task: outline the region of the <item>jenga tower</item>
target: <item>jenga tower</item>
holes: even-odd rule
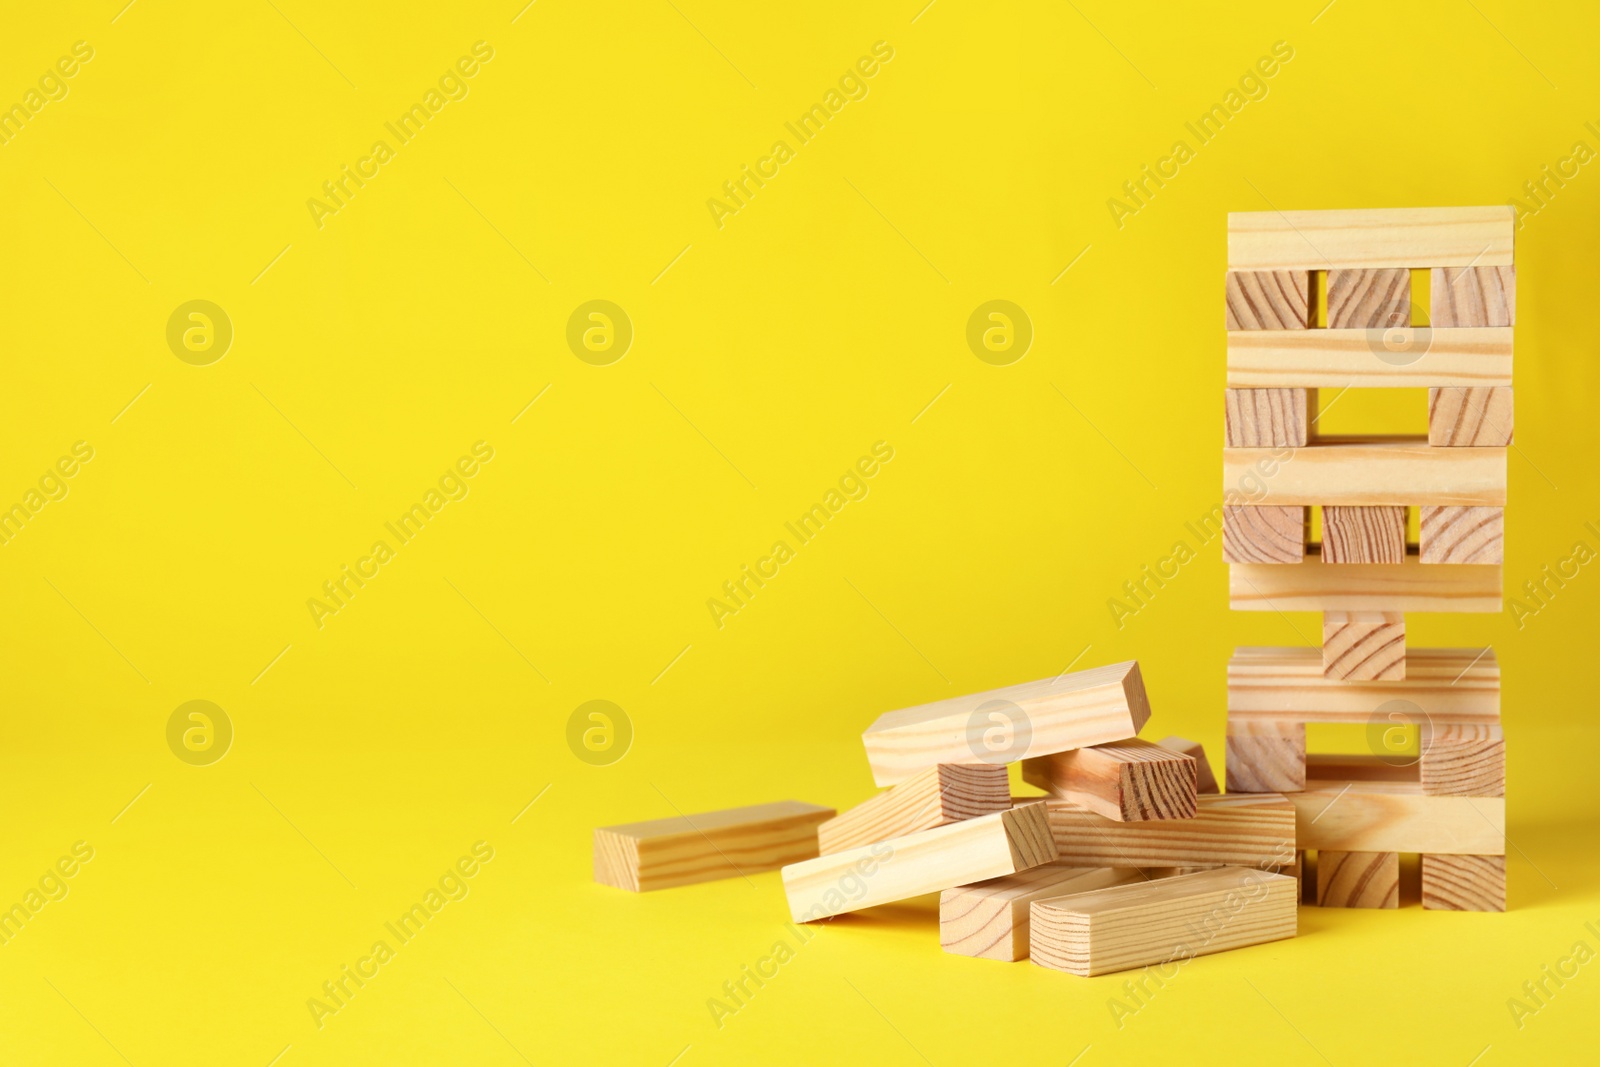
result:
[[[1400,852],[1421,854],[1423,906],[1436,909],[1505,910],[1504,743],[1500,722],[1499,669],[1492,648],[1406,648],[1405,612],[1501,612],[1503,520],[1512,429],[1513,211],[1508,207],[1238,213],[1229,215],[1223,538],[1234,610],[1322,612],[1322,647],[1239,647],[1228,666],[1227,792],[1283,792],[1296,802],[1298,849],[1318,851],[1316,897],[1323,906],[1396,907]],[[1428,436],[1332,437],[1316,433],[1317,389],[1425,387],[1429,392]],[[1306,756],[1306,723],[1366,723],[1372,751],[1356,756]],[[1411,271],[1430,268],[1430,327],[1411,327]],[[1391,743],[1413,724],[1420,730],[1420,757],[1391,757]],[[1408,509],[1420,509],[1420,545],[1407,545]],[[1326,324],[1317,323],[1317,274],[1326,275]],[[1321,508],[1321,544],[1308,544],[1311,507]]]

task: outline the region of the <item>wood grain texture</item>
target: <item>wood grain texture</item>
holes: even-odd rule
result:
[[[1302,388],[1275,388],[1271,389],[1225,389],[1225,447],[1301,447],[1308,443],[1308,428],[1314,415],[1315,391]]]
[[[1515,301],[1515,268],[1511,265],[1497,266],[1447,267],[1432,267],[1430,282],[1430,324],[1436,327],[1509,327],[1514,325]]]
[[[1193,758],[1138,738],[1098,746],[1086,747],[1029,759],[1022,762],[1022,780],[1045,790],[1051,796],[1075,801],[1107,818],[1127,822],[1166,819],[1186,819],[1195,816],[1198,778],[1196,764]]]
[[[1146,880],[1146,876],[1134,868],[1084,868],[1050,863],[1015,874],[943,891],[939,907],[941,948],[950,953],[978,958],[1017,961],[1029,957],[1030,905],[1037,900]]]
[[[1374,852],[1400,852],[1466,855],[1504,855],[1505,799],[1424,795],[1420,783],[1308,780],[1304,791],[1286,795],[1297,811],[1296,844],[1303,849]]]
[[[1422,563],[1465,564],[1501,564],[1504,560],[1504,509],[1499,507],[1427,506],[1421,508],[1419,556]]]
[[[1160,747],[1189,756],[1195,762],[1197,777],[1197,794],[1216,794],[1221,791],[1203,747],[1201,743],[1176,736],[1168,736],[1156,742]]]
[[[1429,389],[1429,427],[1428,442],[1432,447],[1455,448],[1469,447],[1476,449],[1511,445],[1514,438],[1513,390],[1510,386],[1489,388],[1435,387]]]
[[[1227,670],[1227,706],[1229,722],[1251,719],[1283,721],[1365,723],[1388,702],[1400,699],[1415,705],[1434,723],[1498,723],[1500,716],[1500,668],[1492,648],[1408,648],[1407,675],[1403,683],[1341,682],[1323,677],[1321,652],[1318,648],[1245,646],[1235,649]]]
[[[1011,805],[1007,769],[1005,764],[940,764],[923,771],[822,823],[818,828],[819,850],[825,855],[1008,809]]]
[[[1323,907],[1397,909],[1399,905],[1399,854],[1395,852],[1356,852],[1320,850],[1317,859],[1316,897],[1318,905]]]
[[[710,881],[773,869],[818,855],[817,826],[835,815],[834,809],[790,800],[741,808],[599,828],[594,831],[594,881],[637,892]]]
[[[1420,741],[1421,784],[1424,792],[1431,795],[1505,797],[1505,743],[1502,728],[1499,724],[1429,724],[1422,727]]]
[[[1227,728],[1225,770],[1228,793],[1286,793],[1303,789],[1306,779],[1306,732],[1304,724],[1251,720],[1235,720],[1230,717]]]
[[[1308,510],[1304,505],[1225,505],[1223,509],[1223,559],[1230,563],[1301,563],[1306,553]]]
[[[1254,471],[1262,489],[1254,504],[1317,505],[1475,505],[1504,506],[1506,497],[1506,455],[1504,447],[1439,448],[1419,436],[1326,437],[1284,456],[1282,449],[1224,448],[1224,487],[1242,486]],[[1273,471],[1269,476],[1259,476],[1262,469]]]
[[[1369,611],[1499,613],[1502,609],[1502,569],[1501,565],[1471,564],[1443,567],[1422,565],[1417,555],[1408,555],[1403,564],[1323,564],[1319,551],[1309,550],[1304,562],[1297,566],[1244,563],[1230,565],[1230,606],[1235,610],[1274,611]]]
[[[1228,218],[1228,268],[1236,270],[1255,270],[1357,268],[1418,268],[1442,266],[1501,266],[1513,263],[1514,209],[1509,206],[1366,209],[1322,211],[1274,211],[1231,213]]]
[[[1397,564],[1403,562],[1406,554],[1407,508],[1400,506],[1330,506],[1322,508],[1322,562],[1329,564],[1369,563],[1374,564]]]
[[[1330,329],[1384,330],[1409,326],[1411,322],[1411,291],[1409,270],[1401,268],[1375,269],[1330,269],[1327,275],[1327,324]]]
[[[1315,387],[1333,388],[1414,388],[1438,386],[1486,387],[1511,385],[1512,379],[1514,330],[1507,328],[1423,328],[1389,334],[1377,346],[1367,330],[1252,331],[1230,332],[1227,338],[1227,386],[1234,388]]]
[[[1124,885],[1035,902],[1031,906],[1030,958],[1038,964],[1085,977],[1150,965],[1182,961],[1202,955],[1293,937],[1297,931],[1296,881],[1293,877],[1231,866],[1152,881]]]
[[[1422,854],[1421,859],[1422,906],[1429,910],[1445,910],[1502,912],[1506,910],[1506,857],[1502,855],[1452,855]]]
[[[1396,612],[1360,612],[1330,611],[1323,614],[1322,637],[1323,674],[1326,679],[1344,681],[1401,681],[1405,679],[1406,653],[1404,614]]]
[[[1309,753],[1307,757],[1307,780],[1326,780],[1420,783],[1420,757],[1382,756],[1370,753],[1349,754]]]
[[[1227,330],[1303,330],[1311,328],[1315,304],[1311,271],[1228,271],[1225,283],[1226,326]]]
[[[1070,801],[1048,798],[1043,801],[1061,861],[1080,866],[1133,866],[1138,868],[1244,866],[1273,870],[1291,865],[1296,847],[1294,806],[1283,796],[1274,793],[1198,796],[1195,818],[1126,823],[1108,819]]]
[[[893,785],[937,763],[1007,763],[1029,757],[1135,737],[1151,712],[1137,661],[1129,661],[967,696],[952,698],[881,715],[862,736],[875,780],[880,786]]]

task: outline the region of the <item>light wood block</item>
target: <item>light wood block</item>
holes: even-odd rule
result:
[[[1267,468],[1272,474],[1254,479],[1263,489],[1255,504],[1372,506],[1461,505],[1504,506],[1506,497],[1506,453],[1504,447],[1440,448],[1417,436],[1379,436],[1371,437],[1327,437],[1285,456],[1280,449],[1224,448],[1224,486],[1237,486],[1253,473]]]
[[[940,897],[940,942],[945,951],[970,957],[1017,961],[1029,957],[1030,909],[1032,901],[1147,880],[1143,874],[1134,868],[1083,868],[1050,863],[1012,875],[943,891]]]
[[[1430,300],[1430,324],[1436,327],[1509,327],[1514,325],[1515,297],[1515,280],[1514,265],[1499,266],[1437,267],[1431,269]]]
[[[1343,682],[1323,677],[1322,656],[1318,648],[1242,646],[1236,649],[1228,664],[1228,722],[1251,720],[1310,723],[1314,722],[1365,723],[1388,702],[1400,700],[1413,704],[1433,723],[1498,723],[1500,716],[1500,668],[1491,648],[1408,648],[1406,679],[1401,683]]]
[[[1003,764],[939,764],[918,773],[895,786],[821,824],[818,829],[820,853],[825,855],[1008,809],[1011,805],[1007,767]]]
[[[1512,387],[1477,388],[1435,387],[1429,389],[1429,445],[1434,447],[1487,449],[1512,444],[1514,436],[1513,391]]]
[[[1404,614],[1396,612],[1354,612],[1334,611],[1324,613],[1322,633],[1323,674],[1325,678],[1343,681],[1400,681],[1405,678],[1406,654]]]
[[[1339,268],[1419,268],[1443,266],[1508,266],[1513,262],[1514,208],[1508,206],[1369,209],[1313,211],[1274,211],[1230,213],[1228,220],[1228,268],[1235,270],[1329,270]]]
[[[1216,794],[1221,791],[1201,743],[1176,736],[1168,736],[1155,743],[1166,749],[1186,755],[1195,761],[1197,776],[1197,794]]]
[[[1166,819],[1187,819],[1195,816],[1198,776],[1195,759],[1139,738],[1102,745],[1071,750],[1025,760],[1022,765],[1022,780],[1045,790],[1049,795],[1075,801],[1107,818],[1127,822]]]
[[[1502,912],[1506,910],[1506,857],[1502,855],[1450,855],[1422,854],[1421,859],[1422,906],[1430,910],[1489,911]]]
[[[1420,509],[1420,559],[1422,563],[1469,564],[1501,564],[1504,560],[1504,508],[1494,507],[1427,506]]]
[[[881,715],[862,736],[875,780],[881,787],[895,784],[928,767],[940,763],[1001,763],[1135,737],[1151,713],[1137,661],[1129,661],[972,695],[952,698]]]
[[[773,869],[818,855],[817,826],[835,815],[834,809],[790,800],[766,804],[600,828],[594,831],[594,881],[636,892],[653,890],[739,876]]]
[[[1402,563],[1406,555],[1407,508],[1400,506],[1327,506],[1322,509],[1322,561],[1327,564],[1349,564],[1353,563],[1392,564]]]
[[[1397,327],[1408,327],[1411,322],[1411,291],[1409,270],[1396,268],[1376,269],[1331,269],[1327,275],[1327,325],[1332,329],[1384,330]]]
[[[1248,720],[1235,721],[1230,717],[1227,729],[1225,767],[1228,793],[1274,793],[1299,791],[1306,782],[1306,732],[1304,724]]]
[[[1397,909],[1399,905],[1399,854],[1395,852],[1355,852],[1320,850],[1317,859],[1317,904],[1323,907]]]
[[[1226,325],[1227,330],[1303,330],[1311,328],[1315,303],[1311,271],[1227,272],[1225,285]]]
[[[1391,331],[1378,343],[1367,330],[1249,331],[1230,332],[1227,337],[1227,387],[1234,388],[1320,387],[1337,389],[1354,388],[1488,387],[1512,385],[1513,329],[1498,327],[1441,328]]]
[[[1290,866],[1296,848],[1294,807],[1284,796],[1275,794],[1199,795],[1194,819],[1124,822],[1107,819],[1071,801],[1048,798],[1043,801],[1062,862],[1082,866],[1133,866],[1138,868],[1244,866],[1273,870]]]
[[[1505,797],[1505,743],[1501,726],[1492,724],[1431,724],[1423,726],[1420,739],[1421,784],[1424,792],[1431,795]]]
[[[1304,447],[1308,440],[1308,428],[1314,415],[1315,391],[1302,388],[1277,388],[1273,389],[1225,389],[1225,447]]]
[[[1083,976],[1092,976],[1144,966],[1181,961],[1202,955],[1293,937],[1297,931],[1296,881],[1293,877],[1234,867],[1227,867],[1034,902],[1031,906],[1030,958],[1037,964]]]
[[[782,875],[792,917],[800,923],[1015,873],[1058,859],[1045,808],[1037,801],[995,813],[785,866]]]
[[[1296,845],[1303,849],[1372,852],[1405,852],[1462,855],[1504,855],[1505,800],[1499,798],[1424,795],[1420,783],[1308,780],[1304,791],[1286,795],[1296,810]]]
[[[1308,509],[1304,506],[1271,506],[1225,505],[1223,509],[1223,559],[1230,563],[1301,563],[1306,553]]]
[[[1499,613],[1502,609],[1502,566],[1472,563],[1445,567],[1422,565],[1417,555],[1408,555],[1403,564],[1324,564],[1318,551],[1308,551],[1305,562],[1297,566],[1245,563],[1230,565],[1230,606],[1235,610],[1274,611],[1367,611]]]

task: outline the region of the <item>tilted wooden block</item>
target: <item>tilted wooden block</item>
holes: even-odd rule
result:
[[[1467,564],[1444,567],[1421,564],[1417,555],[1409,555],[1403,564],[1324,564],[1319,552],[1308,551],[1306,560],[1298,566],[1245,563],[1230,565],[1230,606],[1235,610],[1277,611],[1363,611],[1499,613],[1502,609],[1502,565]]]
[[[1506,206],[1241,212],[1228,215],[1228,268],[1236,270],[1255,270],[1355,268],[1418,268],[1442,266],[1499,266],[1513,263],[1515,210]]]
[[[1225,446],[1257,448],[1272,447],[1302,447],[1308,443],[1308,428],[1315,415],[1315,391],[1302,388],[1276,388],[1272,389],[1225,389]]]
[[[1235,720],[1230,716],[1227,729],[1225,771],[1228,793],[1288,793],[1304,788],[1306,777],[1306,731],[1303,723],[1282,723],[1269,721]]]
[[[1085,977],[1149,965],[1181,961],[1207,954],[1293,937],[1297,931],[1296,881],[1293,877],[1231,866],[1153,881],[1119,886],[1032,903],[1030,957],[1037,964]]]
[[[1195,761],[1197,776],[1197,794],[1218,794],[1220,789],[1201,743],[1175,736],[1169,736],[1155,743],[1173,752],[1185,754]]]
[[[1408,330],[1403,328],[1387,331],[1376,340],[1368,330],[1242,331],[1227,334],[1227,388],[1321,387],[1330,388],[1415,388],[1441,386],[1483,387],[1510,386],[1512,379],[1514,330],[1505,327],[1419,328]]]
[[[920,772],[893,787],[821,824],[818,829],[820,852],[825,855],[1008,809],[1011,805],[1007,767],[1003,764],[940,764]]]
[[[967,696],[952,698],[881,715],[862,736],[875,780],[881,787],[895,784],[937,763],[1007,763],[1038,755],[1135,737],[1151,712],[1137,661],[1129,661]]]
[[[1328,271],[1327,304],[1328,328],[1377,330],[1409,326],[1411,321],[1411,295],[1409,269],[1333,269]]]
[[[1502,855],[1451,855],[1423,854],[1421,858],[1422,906],[1430,910],[1487,911],[1502,912],[1506,910],[1506,857]]]
[[[1069,800],[1045,799],[1049,822],[1062,862],[1083,866],[1133,866],[1138,868],[1244,866],[1273,870],[1290,866],[1296,848],[1294,807],[1284,796],[1275,794],[1200,795],[1195,818],[1128,823],[1107,819]]]
[[[1284,455],[1282,449],[1224,448],[1224,487],[1259,483],[1261,494],[1253,499],[1256,504],[1341,505],[1473,505],[1504,506],[1506,497],[1506,452],[1503,447],[1439,448],[1418,436],[1399,435],[1370,437],[1321,437],[1313,444]],[[1249,483],[1245,480],[1264,469],[1272,472]]]
[[[1400,506],[1325,506],[1322,510],[1322,561],[1327,564],[1373,563],[1399,564],[1405,560],[1407,508]]]
[[[1315,302],[1311,271],[1228,271],[1225,282],[1226,326],[1227,330],[1306,330],[1312,325]]]
[[[790,800],[740,808],[598,828],[594,832],[594,881],[637,892],[703,882],[769,870],[818,855],[817,826],[835,815],[834,809]]]
[[[1399,854],[1395,852],[1354,852],[1320,850],[1317,857],[1317,904],[1324,907],[1393,909],[1399,907]]]
[[[1509,387],[1480,388],[1434,387],[1429,389],[1429,446],[1450,448],[1465,447],[1477,449],[1512,445],[1514,437],[1514,418],[1513,389]],[[1502,501],[1482,501],[1488,505]]]
[[[1012,961],[1024,960],[1029,954],[1030,906],[1033,901],[1145,880],[1145,876],[1134,868],[1083,868],[1050,863],[1011,875],[944,891],[940,898],[940,940],[944,951],[966,956]]]
[[[1422,563],[1469,564],[1503,564],[1504,526],[1504,507],[1426,506],[1420,509],[1420,559]]]
[[[1071,750],[1025,760],[1022,765],[1022,778],[1053,796],[1075,801],[1112,820],[1129,821],[1193,818],[1196,808],[1198,773],[1194,758],[1136,738],[1124,741]]]
[[[810,921],[1006,875],[1058,859],[1045,808],[1037,801],[1007,810],[785,866],[782,875],[791,914],[796,922]]]
[[[1451,725],[1424,725],[1420,740],[1421,783],[1424,792],[1431,795],[1505,797],[1505,743],[1501,726],[1489,724],[1455,724]]]
[[[1305,723],[1318,722],[1366,723],[1387,709],[1413,708],[1434,723],[1499,723],[1500,714],[1500,668],[1491,648],[1408,648],[1406,679],[1401,683],[1345,682],[1324,678],[1319,648],[1242,646],[1236,649],[1228,664],[1228,721],[1256,720]]]
[[[1304,506],[1270,506],[1226,505],[1223,510],[1223,558],[1226,563],[1301,563],[1306,551],[1308,509]]]
[[[1430,324],[1435,327],[1509,327],[1514,325],[1515,295],[1515,268],[1510,264],[1501,266],[1432,267],[1430,283]]]
[[[1504,855],[1505,800],[1494,798],[1424,795],[1420,783],[1308,780],[1304,791],[1286,795],[1296,809],[1296,845],[1303,849],[1372,852],[1406,852],[1463,855]]]
[[[1406,654],[1404,614],[1396,612],[1359,612],[1331,611],[1323,615],[1322,648],[1324,677],[1344,681],[1400,681],[1405,678]]]

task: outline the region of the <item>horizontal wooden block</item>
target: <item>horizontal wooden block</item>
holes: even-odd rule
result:
[[[1228,220],[1228,268],[1235,270],[1259,270],[1361,268],[1419,268],[1443,266],[1501,266],[1513,263],[1514,209],[1509,206],[1410,208],[1306,211],[1274,211],[1230,213]]]
[[[1502,912],[1506,910],[1506,857],[1502,855],[1449,855],[1423,854],[1421,858],[1422,906],[1429,910],[1448,910]]]
[[[1305,330],[1312,326],[1315,303],[1311,271],[1228,272],[1225,280],[1226,329],[1231,330]]]
[[[1035,963],[1085,977],[1150,965],[1179,962],[1202,955],[1293,937],[1297,931],[1296,881],[1293,877],[1231,866],[1147,882],[1121,885],[1032,903],[1030,957]]]
[[[1273,472],[1254,480],[1262,488],[1255,504],[1312,505],[1504,505],[1506,497],[1506,456],[1504,448],[1438,448],[1416,436],[1326,437],[1284,456],[1282,449],[1224,448],[1224,486],[1244,485],[1246,478],[1265,469]]]
[[[1017,961],[1029,957],[1030,909],[1032,901],[1146,880],[1146,876],[1134,868],[1083,868],[1050,863],[1011,875],[944,891],[940,897],[940,942],[945,951],[970,957]]]
[[[1500,715],[1500,668],[1491,648],[1408,648],[1406,679],[1402,682],[1343,682],[1326,678],[1322,671],[1322,653],[1315,647],[1238,647],[1227,665],[1228,721],[1258,719],[1305,723],[1318,722],[1365,723],[1396,701],[1413,706],[1434,723],[1498,723]]]
[[[1441,448],[1492,448],[1512,445],[1514,435],[1513,389],[1509,387],[1478,388],[1448,387],[1434,387],[1429,389],[1429,445]]]
[[[895,784],[928,767],[940,763],[1007,763],[1030,757],[1135,737],[1151,713],[1137,662],[1129,661],[972,695],[952,698],[881,715],[862,736],[875,780],[881,787]]]
[[[1396,909],[1399,905],[1399,854],[1395,852],[1356,852],[1321,850],[1317,858],[1317,904],[1323,907]]]
[[[798,922],[806,922],[1014,873],[1058,859],[1045,810],[1037,802],[901,837],[784,866],[782,876],[792,917]]]
[[[1368,330],[1251,331],[1229,332],[1227,339],[1227,386],[1231,388],[1321,387],[1334,389],[1509,386],[1512,381],[1514,331],[1509,328],[1435,328],[1392,330],[1376,341]]]
[[[1245,720],[1236,721],[1230,718],[1226,738],[1226,777],[1228,793],[1269,793],[1292,792],[1303,789],[1306,778],[1306,732],[1304,724]]]
[[[1373,852],[1403,852],[1466,855],[1504,854],[1505,799],[1424,795],[1420,783],[1308,780],[1304,791],[1286,795],[1296,809],[1296,845],[1303,849]]]
[[[722,879],[773,869],[818,855],[817,826],[835,815],[834,809],[790,800],[740,808],[599,828],[594,831],[594,881],[637,892]]]
[[[1403,563],[1407,551],[1406,538],[1407,508],[1399,506],[1327,506],[1322,509],[1322,562],[1330,564],[1371,563]]]
[[[1230,563],[1265,563],[1292,564],[1302,562],[1306,553],[1308,509],[1304,506],[1271,506],[1225,505],[1223,509],[1223,559]]]
[[[1053,796],[1074,801],[1110,819],[1127,822],[1166,819],[1186,819],[1195,816],[1198,774],[1194,758],[1136,738],[1104,745],[1076,749],[1025,760],[1022,765],[1022,778]]]
[[[1307,757],[1307,780],[1324,781],[1332,780],[1347,781],[1398,782],[1420,783],[1420,757],[1385,756],[1371,753],[1348,754],[1309,753]]]
[[[1409,555],[1403,564],[1324,564],[1319,552],[1309,550],[1305,561],[1296,567],[1271,564],[1230,564],[1230,606],[1235,610],[1276,611],[1363,611],[1499,613],[1502,609],[1502,566],[1477,564],[1443,567],[1422,565],[1417,555]]]
[[[1424,792],[1431,795],[1505,797],[1505,743],[1501,726],[1493,724],[1428,724],[1421,729],[1420,746],[1421,784]]]
[[[1476,326],[1509,327],[1514,325],[1515,293],[1514,265],[1497,266],[1437,267],[1431,269],[1430,300],[1430,323],[1436,327],[1472,327]]]
[[[829,854],[1008,809],[1011,805],[1007,767],[1003,764],[940,764],[920,772],[893,787],[819,825],[818,832],[820,853]]]
[[[1323,674],[1326,679],[1344,681],[1401,681],[1405,678],[1406,655],[1404,614],[1394,612],[1355,612],[1333,611],[1324,613],[1322,633]]]
[[[1330,269],[1327,274],[1327,325],[1333,329],[1385,330],[1396,327],[1408,327],[1412,321],[1410,271],[1401,268],[1357,269]]]
[[[1282,795],[1273,794],[1199,795],[1195,818],[1128,823],[1107,819],[1074,802],[1050,798],[1040,801],[1047,809],[1050,825],[1062,862],[1081,866],[1192,867],[1243,866],[1271,869],[1289,867],[1296,847],[1294,806]]]
[[[1168,736],[1155,743],[1166,749],[1186,755],[1195,761],[1197,776],[1197,794],[1218,794],[1220,789],[1201,743],[1175,736]]]
[[[1504,557],[1504,507],[1429,506],[1421,508],[1419,557],[1422,563],[1469,564],[1502,564]]]
[[[1277,388],[1273,389],[1225,389],[1225,446],[1257,448],[1274,447],[1299,447],[1307,445],[1309,425],[1314,417],[1315,391],[1302,388]]]

